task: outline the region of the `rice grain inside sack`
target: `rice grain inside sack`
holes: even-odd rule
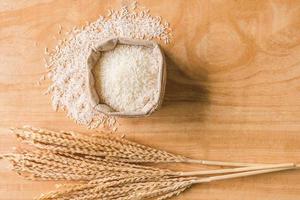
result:
[[[122,38],[112,38],[100,44],[97,48],[92,50],[87,62],[88,74],[88,89],[90,99],[94,108],[100,112],[110,115],[127,117],[142,116],[150,115],[154,111],[161,105],[165,89],[166,69],[164,56],[160,47],[156,42],[150,41]]]

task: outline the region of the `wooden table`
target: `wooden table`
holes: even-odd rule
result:
[[[230,161],[275,163],[286,162],[300,162],[300,1],[258,1],[188,0],[166,0],[144,1],[139,2],[150,9],[153,15],[159,15],[170,22],[174,36],[171,44],[164,47],[168,60],[168,76],[165,100],[162,109],[148,118],[134,119],[120,119],[119,132],[136,141],[195,158]],[[43,64],[44,47],[54,47],[58,36],[59,25],[63,26],[63,32],[70,30],[74,26],[84,25],[85,21],[93,21],[100,15],[105,13],[107,8],[118,8],[124,1],[94,0],[1,0],[0,7],[0,153],[10,153],[17,142],[9,131],[9,127],[27,124],[40,127],[91,132],[67,118],[64,112],[53,112],[50,103],[50,97],[42,95],[50,81],[46,81],[39,85],[35,84],[45,71]],[[300,170],[199,185],[182,194],[178,199],[201,200],[295,200],[300,198]],[[54,189],[54,182],[38,182],[28,181],[11,172],[7,162],[0,161],[0,199],[6,200],[31,199],[41,193]],[[183,168],[182,164],[173,168]]]

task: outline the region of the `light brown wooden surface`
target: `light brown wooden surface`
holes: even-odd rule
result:
[[[195,158],[232,161],[277,163],[282,162],[300,162],[300,1],[294,0],[267,0],[232,1],[214,0],[209,1],[179,0],[138,1],[151,10],[152,14],[161,16],[170,22],[174,36],[172,43],[164,47],[168,58],[168,77],[165,100],[162,109],[148,118],[136,119],[121,119],[118,132],[124,133],[131,139],[150,145]],[[63,32],[69,30],[74,26],[82,25],[87,21],[93,21],[108,8],[118,8],[124,1],[92,0],[30,0],[0,0],[0,153],[10,152],[17,142],[7,129],[12,126],[20,126],[26,124],[48,128],[74,130],[90,132],[67,118],[64,112],[55,112],[51,109],[49,96],[42,95],[49,82],[44,82],[39,87],[36,83],[45,70],[43,66],[44,47],[55,45],[59,24],[63,25]],[[295,200],[300,198],[300,170],[199,185],[181,195],[176,199],[203,200]],[[54,189],[54,182],[38,182],[28,181],[11,172],[7,162],[0,161],[0,199],[6,200],[31,199],[41,193]]]

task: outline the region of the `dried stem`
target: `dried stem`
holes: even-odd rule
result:
[[[202,160],[188,159],[188,158],[184,160],[184,162],[189,163],[200,164],[205,165],[222,166],[240,167],[251,166],[258,166],[262,165],[264,166],[269,164],[253,163],[249,163],[233,162],[216,161],[206,160]]]
[[[215,176],[199,179],[193,182],[196,183],[206,183],[214,181],[226,180],[229,179],[245,177],[250,176],[256,175],[269,173],[274,172],[289,170],[293,169],[297,169],[298,168],[294,165],[295,166],[277,168],[269,169],[260,170],[245,172],[238,173],[225,175],[219,176]]]
[[[293,167],[296,165],[292,163],[287,163],[285,164],[280,164],[266,165],[258,166],[244,167],[229,169],[224,169],[210,170],[206,170],[187,172],[181,172],[180,176],[198,176],[203,175],[220,174],[231,173],[242,172],[259,170],[266,169],[274,169],[288,167]]]

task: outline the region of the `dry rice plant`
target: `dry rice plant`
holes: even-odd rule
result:
[[[167,199],[179,194],[194,184],[204,183],[215,181],[261,174],[291,169],[295,169],[299,167],[292,163],[276,164],[254,164],[196,160],[192,160],[184,157],[141,145],[127,140],[123,138],[107,134],[103,134],[96,136],[89,136],[72,132],[57,132],[28,127],[13,129],[14,133],[24,142],[35,149],[22,149],[17,153],[2,155],[0,158],[7,159],[12,162],[14,171],[28,179],[39,180],[56,180],[81,181],[76,184],[68,185],[57,191],[42,195],[39,199],[48,200],[60,199],[65,200],[71,199],[78,200],[84,200],[101,199],[110,200],[114,199],[125,200],[152,199]],[[236,166],[235,168],[181,172],[141,165],[147,162],[185,162],[217,165]]]
[[[139,165],[125,163],[106,160],[104,159],[95,161],[91,160],[82,159],[78,156],[73,155],[71,154],[67,156],[65,155],[56,154],[46,151],[35,150],[37,151],[24,151],[21,153],[10,154],[2,155],[2,157],[12,162],[14,171],[28,179],[39,180],[91,180],[97,178],[103,178],[113,176],[117,174],[120,175],[126,174],[130,175],[147,174],[153,174],[158,175],[164,172],[164,174],[172,174],[171,171],[165,170],[164,171],[156,168]]]
[[[102,160],[103,158],[120,161],[128,163],[169,163],[174,162],[195,163],[208,165],[229,166],[237,166],[235,167],[249,166],[266,165],[264,164],[241,163],[233,162],[211,161],[207,160],[197,160],[174,154],[142,145],[125,139],[121,137],[109,134],[87,135],[72,132],[60,131],[58,132],[44,129],[34,128],[29,126],[25,126],[22,128],[11,129],[18,137],[27,143],[41,149],[65,155],[72,154],[80,155],[83,158],[90,160]]]
[[[194,184],[206,183],[215,181],[248,176],[273,172],[291,169],[296,167],[289,167],[245,172],[204,178],[190,177],[183,177],[148,175],[126,175],[122,177],[113,177],[105,179],[96,179],[85,183],[72,186],[60,191],[56,191],[41,195],[40,200],[64,200],[68,199],[81,200],[87,200],[100,199],[111,200],[115,199],[122,200],[129,200],[152,199],[161,200],[168,199],[174,196],[176,196],[190,187]]]
[[[292,167],[294,164],[278,164],[263,166],[239,167],[241,168],[226,169],[206,170],[186,172],[175,172],[170,170],[128,163],[119,162],[112,160],[108,160],[104,159],[100,160],[92,160],[84,159],[79,156],[70,154],[68,155],[61,155],[46,151],[37,150],[33,151],[24,151],[20,153],[2,155],[2,157],[12,162],[14,171],[28,179],[37,180],[65,180],[86,181],[94,179],[104,178],[118,175],[119,176],[125,176],[123,175],[133,176],[146,175],[183,177],[196,176],[231,173],[278,168],[288,167]]]
[[[158,176],[136,175],[134,176],[128,176],[113,178],[106,180],[97,179],[90,181],[86,183],[75,185],[60,191],[55,191],[41,196],[40,199],[46,200],[63,199],[74,199],[78,200],[99,199],[105,199],[109,200],[114,199],[121,199],[125,200],[149,199],[157,197],[160,199],[164,199],[169,198],[184,191],[186,189],[192,185],[196,178],[190,177],[181,178],[169,176]]]

